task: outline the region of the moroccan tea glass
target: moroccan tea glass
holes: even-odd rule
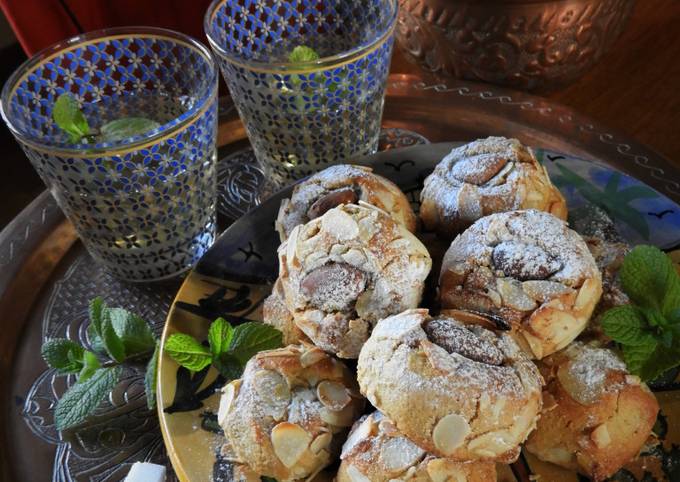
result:
[[[131,281],[151,281],[173,277],[190,268],[214,242],[216,227],[216,188],[217,68],[208,49],[192,38],[169,30],[146,27],[130,27],[96,31],[55,44],[28,60],[12,75],[3,88],[1,106],[3,119],[68,218],[72,222],[89,253],[114,276]],[[96,130],[108,121],[133,116],[151,118],[160,125],[149,132],[117,141],[73,144],[52,119],[52,110],[57,96],[69,92],[79,104],[91,127]]]
[[[386,81],[388,75],[398,8],[395,0],[214,0],[206,14],[204,28],[258,160],[264,169],[267,180],[276,186],[282,186],[333,164],[348,162],[377,150],[383,109]],[[289,56],[297,46],[310,47],[319,55],[319,59],[299,63],[291,62]]]

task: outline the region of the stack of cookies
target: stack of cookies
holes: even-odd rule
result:
[[[264,320],[283,332],[286,348],[260,353],[250,360],[242,377],[224,386],[218,418],[227,438],[222,454],[233,464],[233,480],[259,481],[262,476],[282,481],[311,480],[329,466],[337,468],[337,482],[422,481],[494,481],[501,466],[515,462],[523,448],[542,459],[602,481],[636,456],[650,434],[659,407],[652,393],[607,346],[597,326],[600,298],[609,305],[627,301],[618,294],[616,271],[626,246],[598,238],[584,239],[566,225],[567,204],[531,151],[514,139],[488,138],[454,149],[426,180],[421,196],[420,223],[399,187],[367,168],[345,165],[330,168],[302,182],[281,206],[276,224],[282,243],[279,249],[279,277],[263,308]],[[438,265],[436,303],[428,310],[420,304],[434,260],[417,235],[419,225],[451,244]]]

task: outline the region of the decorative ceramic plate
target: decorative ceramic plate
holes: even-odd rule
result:
[[[234,323],[261,320],[261,306],[277,276],[278,264],[276,250],[280,242],[273,225],[281,199],[290,196],[292,188],[287,188],[270,198],[231,226],[202,259],[183,284],[170,311],[163,334],[163,344],[168,335],[180,331],[205,340],[210,321],[222,316]],[[647,243],[671,251],[680,245],[680,206],[641,182],[607,166],[538,149],[537,156],[567,199],[572,226],[579,227],[599,208],[607,213],[624,239],[633,244]],[[160,361],[158,404],[162,431],[173,467],[182,482],[229,481],[229,465],[219,455],[224,438],[216,421],[219,389],[225,382],[212,368],[192,375],[164,354]],[[626,481],[680,480],[680,424],[673,422],[680,419],[680,380],[674,372],[653,386],[662,408],[655,431],[663,443],[627,466],[614,476],[613,480]],[[399,185],[417,209],[422,182],[442,157],[458,144],[448,143],[419,146],[383,152],[360,161]],[[580,481],[579,475],[540,461],[525,452],[518,461],[499,475],[499,480],[529,482],[539,476],[542,481]]]

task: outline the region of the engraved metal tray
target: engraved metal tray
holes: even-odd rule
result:
[[[0,445],[0,480],[115,481],[123,479],[133,461],[167,462],[156,415],[145,408],[139,374],[131,372],[87,426],[62,438],[53,426],[51,417],[54,401],[71,380],[48,371],[38,354],[43,339],[52,335],[83,339],[88,299],[101,294],[109,304],[124,306],[148,318],[160,333],[168,309],[182,281],[151,285],[121,283],[107,275],[92,262],[48,192],[42,194],[0,233],[0,316],[4,332],[0,339],[0,381],[4,440]],[[560,106],[532,96],[480,84],[397,75],[390,77],[384,117],[381,150],[449,140],[464,141],[493,134],[517,137],[527,144],[607,164],[647,183],[675,202],[680,202],[680,171],[664,158],[648,148]],[[220,209],[223,228],[259,201],[262,175],[248,147],[244,129],[229,99],[222,99],[220,126]]]

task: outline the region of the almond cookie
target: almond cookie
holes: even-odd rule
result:
[[[279,248],[279,273],[286,304],[297,326],[319,347],[342,358],[356,358],[363,344],[377,321],[390,315],[419,306],[425,281],[431,267],[431,259],[425,247],[412,233],[382,210],[363,203],[359,205],[347,204],[330,210],[322,216],[294,229],[287,240]]]
[[[625,364],[610,350],[575,342],[567,348],[541,361],[539,365],[547,383],[543,396],[544,404],[543,412],[535,430],[528,439],[525,448],[542,460],[554,463],[572,470],[576,470],[597,481],[605,480],[637,455],[651,433],[659,408],[657,401],[646,385],[635,376],[628,374]]]
[[[272,326],[282,332],[284,345],[297,344],[303,341],[310,342],[307,337],[297,326],[294,321],[292,314],[285,303],[285,297],[280,279],[277,279],[273,286],[271,295],[266,298],[263,304],[263,322]]]
[[[439,163],[432,174],[426,178],[421,195],[420,216],[426,229],[435,231],[449,239],[482,217],[494,213],[522,209],[535,209],[548,212],[562,219],[567,218],[567,208],[564,198],[551,182],[545,169],[537,160],[531,150],[523,145],[516,139],[508,139],[501,137],[488,137],[456,148]]]
[[[271,477],[283,482],[308,477],[317,473],[331,462],[338,453],[347,430],[360,415],[364,402],[357,389],[356,383],[347,367],[318,348],[308,345],[291,345],[282,349],[260,352],[247,363],[242,378],[231,382],[222,389],[218,419],[233,453],[227,460],[247,467],[259,475]]]
[[[438,457],[428,453],[404,436],[388,418],[377,410],[356,422],[342,449],[341,464],[336,478],[336,482],[388,482],[398,480],[407,480],[411,482],[444,482],[448,481],[469,482],[493,482],[497,481],[495,462],[460,462]]]
[[[357,204],[362,201],[375,206],[389,213],[396,220],[412,232],[416,229],[416,217],[405,194],[392,181],[373,173],[370,167],[350,165],[335,165],[316,174],[296,186],[290,199],[283,199],[275,225],[283,243],[295,227],[322,216],[328,210],[343,204]]]
[[[601,274],[584,240],[561,220],[547,213],[533,210],[494,214],[480,219],[453,241],[444,258],[440,279],[440,292],[442,308],[451,308],[481,312],[500,317],[511,325],[513,335],[523,348],[535,358],[539,359],[565,347],[583,331],[602,293]]]
[[[514,462],[520,453],[520,445],[534,427],[541,407],[541,376],[535,366],[507,333],[492,331],[477,325],[468,326],[451,317],[430,318],[426,309],[408,311],[380,321],[362,350],[358,360],[358,381],[362,392],[372,404],[387,416],[406,437],[431,454],[457,461]]]

